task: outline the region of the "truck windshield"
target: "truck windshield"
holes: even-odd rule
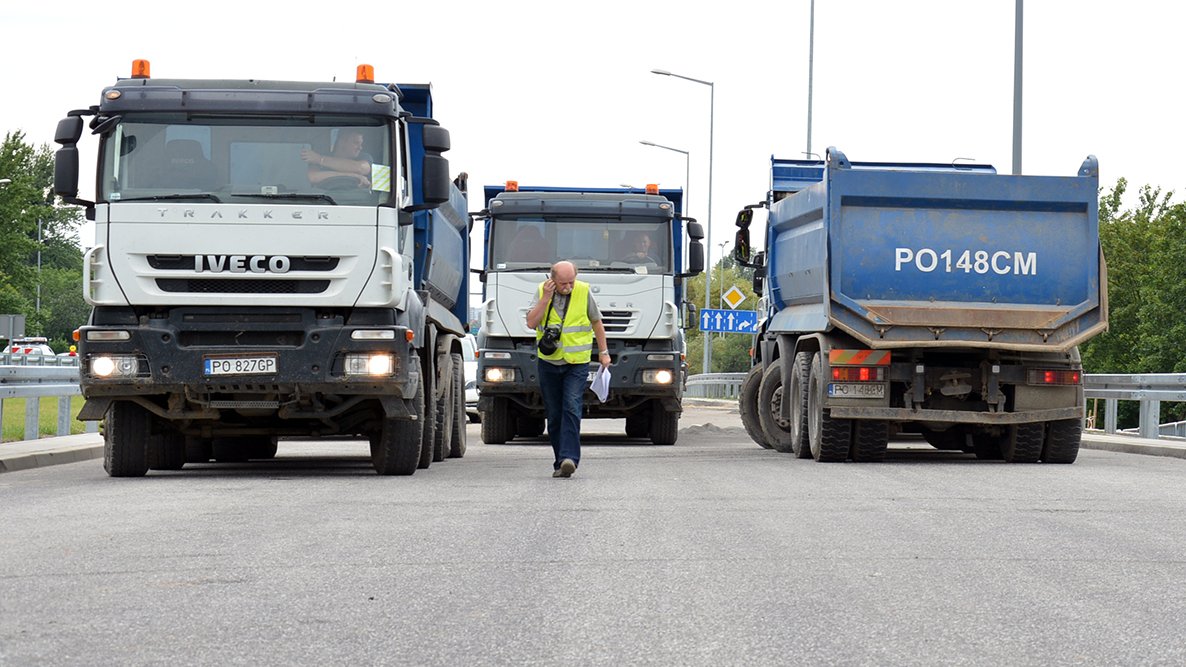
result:
[[[99,178],[101,202],[175,200],[246,203],[284,201],[348,205],[376,205],[402,193],[404,182],[388,125],[383,120],[350,116],[278,117],[209,117],[174,114],[127,114],[103,140]]]
[[[544,268],[559,260],[571,260],[581,270],[596,270],[647,273],[670,273],[672,265],[672,238],[670,222],[641,218],[552,218],[523,216],[495,219],[491,233],[489,267],[494,271],[520,271]]]

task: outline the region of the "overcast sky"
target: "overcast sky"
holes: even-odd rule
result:
[[[707,221],[710,87],[649,72],[658,68],[715,83],[712,258],[732,236],[735,211],[765,197],[770,156],[800,157],[807,148],[809,0],[708,2],[485,2],[332,2],[341,12],[316,12],[306,3],[208,0],[198,3],[109,4],[63,0],[42,4],[5,2],[0,50],[5,74],[0,94],[0,133],[21,129],[32,143],[50,143],[56,123],[68,110],[97,104],[101,88],[128,74],[133,58],[150,59],[154,77],[352,80],[357,63],[373,64],[379,81],[433,83],[437,119],[452,132],[451,169],[470,174],[471,210],[481,209],[481,186],[513,179],[528,185],[685,186],[685,156],[638,144],[642,139],[690,151],[690,216]],[[994,164],[1001,173],[1011,172],[1015,0],[816,0],[811,151],[820,153],[833,144],[854,160],[945,162],[962,157]],[[1124,176],[1131,184],[1183,190],[1186,141],[1179,130],[1184,5],[1152,0],[1029,0],[1025,4],[1023,173],[1072,176],[1088,153],[1099,156],[1103,187]],[[84,145],[84,162],[94,157],[94,142]]]

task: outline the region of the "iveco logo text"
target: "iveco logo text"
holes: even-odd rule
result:
[[[299,220],[314,217],[314,212],[295,210],[288,213],[290,219]],[[272,210],[256,211],[258,218],[264,220],[277,219]],[[241,209],[235,212],[234,218],[240,220],[250,219],[249,210]],[[225,219],[231,217],[218,210],[214,210],[209,214],[209,219]],[[196,209],[183,209],[180,214],[184,218],[196,219]],[[316,220],[329,220],[328,211],[315,211]],[[160,218],[166,218],[171,211],[167,208],[157,208]]]
[[[226,271],[233,273],[244,273],[248,272],[257,273],[287,273],[291,267],[291,260],[286,256],[272,256],[256,255],[252,256],[240,255],[194,255],[194,262],[195,272],[200,273],[208,271],[212,273],[220,273]]]

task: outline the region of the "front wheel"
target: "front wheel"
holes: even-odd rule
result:
[[[450,446],[447,456],[451,458],[463,458],[467,447],[466,436],[466,426],[467,421],[465,408],[464,371],[463,359],[460,353],[452,353],[453,395],[452,436],[450,440]]]
[[[781,360],[775,358],[764,371],[758,393],[758,410],[759,420],[766,440],[776,451],[784,453],[791,452],[791,433],[790,422],[781,418],[782,402],[787,396],[782,379]]]
[[[131,477],[144,476],[148,469],[147,445],[149,439],[151,414],[138,404],[125,401],[115,401],[107,411],[104,433],[104,468],[110,477]]]
[[[666,446],[675,444],[678,437],[679,412],[671,412],[664,410],[659,406],[653,406],[651,414],[651,427],[650,432],[652,444]]]
[[[771,445],[766,439],[760,421],[758,396],[763,373],[763,366],[759,363],[751,368],[741,385],[739,396],[739,411],[742,423],[747,433],[753,441],[765,449],[770,449]],[[628,436],[629,434],[629,421],[628,423]]]
[[[503,398],[493,398],[489,401],[490,407],[481,413],[481,436],[484,444],[503,444],[514,437],[514,427],[508,401]]]
[[[424,382],[416,381],[417,389],[408,406],[416,420],[394,419],[384,416],[379,432],[373,435],[371,444],[373,468],[381,475],[412,475],[418,467],[424,431],[421,421],[425,419],[424,410]]]

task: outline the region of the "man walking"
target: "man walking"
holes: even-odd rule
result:
[[[538,372],[543,400],[545,405],[549,438],[554,452],[553,477],[571,477],[580,463],[580,426],[584,394],[588,381],[588,370],[595,338],[598,348],[598,360],[603,368],[609,367],[611,360],[600,312],[586,282],[576,280],[577,269],[570,261],[559,261],[551,267],[550,278],[541,283],[526,317],[527,327],[535,329],[538,352]]]

